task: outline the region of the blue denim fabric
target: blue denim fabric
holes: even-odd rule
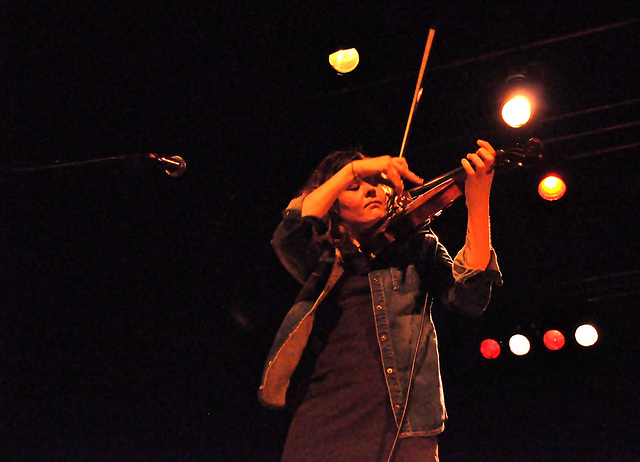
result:
[[[401,436],[421,436],[439,434],[443,429],[446,416],[439,362],[436,331],[431,316],[431,299],[438,305],[442,304],[474,316],[482,314],[489,301],[493,282],[502,282],[494,253],[490,265],[486,271],[471,270],[464,265],[464,258],[458,254],[455,264],[444,247],[430,230],[426,229],[416,233],[408,244],[396,249],[390,259],[381,258],[369,273],[373,312],[381,356],[381,363],[388,388],[391,406],[398,424],[403,414],[414,352],[425,308],[423,332],[418,350],[410,397],[402,426]],[[324,233],[325,225],[321,219],[300,216],[299,201],[292,201],[274,235],[272,244],[283,265],[304,285],[294,305],[285,317],[268,355],[259,392],[260,402],[269,407],[284,407],[287,403],[287,393],[291,378],[301,357],[312,329],[315,312],[342,273],[341,256],[334,248],[322,248],[313,244],[313,236]]]

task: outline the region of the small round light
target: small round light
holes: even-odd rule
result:
[[[520,334],[515,334],[510,338],[509,343],[509,347],[512,353],[518,356],[522,356],[527,354],[530,350],[530,343],[528,339],[524,335]]]
[[[480,349],[482,355],[487,359],[493,359],[497,358],[500,354],[501,348],[498,342],[493,339],[486,339],[481,342]]]
[[[339,50],[329,55],[329,62],[334,69],[341,74],[348,73],[352,71],[358,66],[359,62],[359,55],[358,51],[354,48],[343,50]]]
[[[543,337],[543,341],[545,345],[549,350],[556,351],[561,349],[565,344],[565,338],[563,334],[557,330],[553,329],[546,332]]]
[[[594,345],[598,340],[598,333],[596,329],[590,325],[586,324],[578,327],[575,332],[575,336],[576,340],[581,346],[585,347],[589,347]]]
[[[565,194],[566,190],[566,184],[559,176],[554,174],[551,174],[546,176],[543,180],[541,180],[538,186],[538,192],[541,197],[546,200],[551,201],[557,200],[561,198]]]
[[[527,123],[531,117],[531,103],[525,96],[518,96],[511,99],[504,104],[501,112],[503,120],[510,126],[514,128],[518,128]]]

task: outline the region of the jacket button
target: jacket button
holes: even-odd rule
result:
[[[387,340],[387,336],[383,334],[384,335],[380,335],[382,336],[380,337],[382,341],[386,341]]]
[[[393,369],[391,368],[387,368],[386,372],[389,374],[392,374],[393,373]]]
[[[381,310],[382,308],[382,304],[381,306],[380,304],[376,306],[377,311],[378,310]]]

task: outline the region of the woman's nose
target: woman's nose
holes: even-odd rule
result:
[[[368,183],[364,183],[366,184],[365,195],[365,197],[376,197],[377,195],[376,188],[375,186]]]

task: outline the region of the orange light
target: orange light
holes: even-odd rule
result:
[[[545,177],[538,185],[538,192],[541,197],[546,200],[551,201],[557,200],[561,198],[565,194],[566,190],[566,185],[564,181],[558,176],[554,174],[550,174]]]
[[[482,355],[487,359],[493,359],[497,358],[500,354],[501,348],[498,342],[492,339],[486,339],[481,342],[480,349]]]
[[[561,349],[565,344],[565,337],[560,331],[552,329],[546,332],[543,337],[543,341],[545,345],[549,350],[556,351]]]
[[[331,65],[338,73],[343,74],[353,71],[357,67],[359,63],[359,55],[358,51],[354,48],[343,50],[339,50],[329,55],[329,61]]]

